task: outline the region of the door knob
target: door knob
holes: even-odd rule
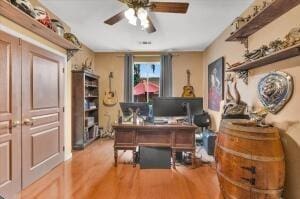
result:
[[[27,125],[30,126],[28,125],[32,126],[33,125],[33,121],[29,119],[25,119],[23,122],[24,125]]]
[[[17,120],[12,122],[12,127],[16,127],[20,125],[21,124],[20,121]]]
[[[12,122],[10,128],[10,129],[15,128],[21,124],[21,122],[17,120],[13,121]]]

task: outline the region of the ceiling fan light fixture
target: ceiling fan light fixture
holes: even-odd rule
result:
[[[128,23],[132,25],[137,26],[137,17],[133,16],[132,18],[128,20]]]
[[[147,29],[149,27],[149,23],[150,23],[148,19],[143,19],[145,20],[141,20],[141,25],[143,29]]]
[[[129,8],[129,9],[124,12],[126,13],[124,13],[126,18],[129,20],[131,20],[134,16],[135,18],[135,10],[133,8]]]
[[[142,7],[138,9],[137,14],[138,17],[141,21],[147,19],[148,15],[148,14],[147,10]]]
[[[137,25],[137,17],[135,15],[135,10],[133,8],[129,8],[129,9],[125,11],[125,16],[128,20],[128,23],[135,26]]]

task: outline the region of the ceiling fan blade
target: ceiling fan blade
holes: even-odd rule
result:
[[[153,24],[152,20],[148,17],[149,25],[149,27],[145,30],[149,33],[153,33],[156,32],[156,29]]]
[[[109,25],[113,25],[117,23],[123,19],[124,17],[125,19],[125,11],[123,11],[119,13],[110,18],[103,22]]]
[[[154,12],[162,12],[177,13],[181,13],[183,14],[187,12],[189,5],[189,3],[171,2],[151,2],[151,6],[150,10]]]

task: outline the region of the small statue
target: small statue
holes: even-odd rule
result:
[[[266,108],[260,108],[259,110],[255,111],[250,111],[250,120],[256,123],[257,126],[263,127],[267,127],[270,126],[266,124],[265,119],[269,112],[268,111]]]
[[[280,40],[281,39],[277,39],[274,41],[270,42],[269,47],[269,52],[271,53],[279,51],[279,50],[283,50],[285,48],[284,45],[284,41]]]
[[[263,1],[262,3],[261,10],[265,9],[269,4],[267,1]]]
[[[256,50],[254,50],[251,52],[247,53],[244,55],[247,61],[257,60],[258,59],[267,55],[268,55],[268,53],[269,47],[265,45],[262,46],[262,47]]]
[[[231,25],[232,30],[231,34],[232,34],[241,28],[245,23],[245,19],[241,17],[238,17],[238,19],[237,17]]]
[[[236,78],[231,77],[230,73],[227,77],[227,88],[226,103],[224,106],[223,116],[236,115],[245,115],[245,112],[247,108],[247,104],[240,99],[240,94],[237,88],[237,82]],[[230,91],[230,89],[229,82],[233,82],[233,87],[235,94],[235,99],[232,95]]]
[[[249,15],[243,19],[245,19],[245,22],[249,22],[252,18],[252,17],[253,16]]]
[[[68,40],[73,43],[73,44],[79,48],[83,47],[82,46],[82,45],[78,39],[74,34],[70,33],[64,33],[64,38]]]
[[[288,36],[287,34],[284,41],[285,43],[285,47],[289,47],[297,44],[300,43],[300,27],[295,27],[297,28],[293,28],[288,34]]]
[[[253,6],[253,13],[252,15],[254,18],[257,14],[258,16],[258,14],[260,11],[260,7],[258,6]]]
[[[86,58],[85,62],[83,63],[82,64],[82,70],[92,71],[92,60],[91,58],[89,63],[88,60],[89,62],[89,58]]]
[[[72,66],[72,70],[75,71],[79,71],[80,69],[79,65],[77,64],[73,64]]]

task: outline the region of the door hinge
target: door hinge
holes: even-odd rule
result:
[[[62,68],[62,72],[65,73],[65,68]]]
[[[23,45],[22,44],[22,39],[19,39],[19,46]]]
[[[65,146],[63,146],[63,151],[65,151]]]
[[[61,108],[63,109],[63,112],[65,112],[65,107]]]

